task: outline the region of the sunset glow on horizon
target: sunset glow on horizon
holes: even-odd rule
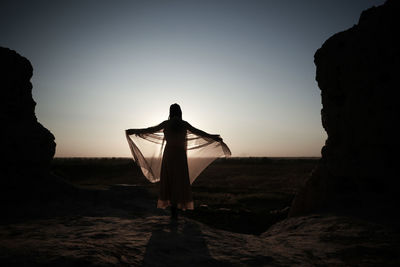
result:
[[[320,113],[321,107],[320,91],[315,80],[314,53],[329,37],[356,24],[362,11],[374,5],[381,5],[384,1],[311,1],[84,1],[80,2],[34,1],[1,1],[0,31],[0,45],[14,50],[31,61],[33,68],[33,97],[36,103],[36,115],[39,121],[55,135],[57,146],[56,157],[130,157],[130,151],[124,135],[124,129],[153,126],[167,119],[170,105],[177,102],[181,107],[184,119],[194,126],[207,132],[221,135],[235,157],[319,157],[327,135],[321,125]]]

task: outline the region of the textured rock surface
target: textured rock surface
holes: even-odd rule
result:
[[[213,266],[399,266],[399,248],[394,233],[380,226],[344,217],[329,217],[311,216],[288,219],[277,224],[268,231],[259,236],[255,236],[224,231],[212,228],[193,220],[181,218],[178,224],[171,224],[168,216],[148,216],[125,219],[116,217],[58,217],[46,220],[38,220],[9,225],[0,225],[0,261],[7,266]]]
[[[106,190],[86,190],[82,196],[44,204],[31,202],[30,215],[19,211],[20,218],[5,216],[0,218],[0,261],[3,266],[399,266],[400,262],[399,232],[380,224],[343,216],[321,215],[313,215],[286,219],[276,224],[260,235],[243,234],[221,230],[186,217],[181,213],[177,224],[169,220],[169,212],[156,208],[156,199],[148,193],[146,187],[136,186],[114,186]]]
[[[398,34],[400,30],[397,22],[400,12],[399,1],[392,0],[379,7],[373,7],[363,12],[357,25],[328,39],[315,54],[316,79],[321,90],[322,102],[322,124],[328,135],[325,145],[322,149],[322,159],[303,190],[295,197],[290,214],[292,216],[330,209],[342,210],[347,208],[368,209],[375,203],[393,203],[399,191],[399,182],[395,170],[399,160],[399,142],[397,126],[399,115],[397,92],[399,87],[397,81],[399,70],[399,46]]]
[[[6,48],[0,47],[0,67],[1,103],[0,107],[1,129],[0,145],[2,150],[0,163],[2,175],[1,181],[2,187],[24,187],[26,181],[35,179],[46,175],[55,152],[55,147],[54,136],[38,122],[34,112],[36,104],[32,97],[32,85],[30,81],[33,69],[29,61],[14,51]]]

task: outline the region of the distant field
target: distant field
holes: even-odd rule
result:
[[[193,195],[195,202],[195,211],[185,212],[185,215],[216,227],[228,230],[240,232],[261,233],[270,225],[286,216],[290,204],[298,190],[302,186],[319,159],[315,158],[229,158],[227,159],[218,159],[207,168],[196,180],[192,185]],[[145,188],[153,199],[157,200],[158,188],[158,183],[152,184],[145,178],[132,159],[128,158],[54,158],[52,167],[53,172],[74,184],[80,187],[106,189],[115,184],[133,184]],[[247,230],[249,224],[253,225],[251,230]]]

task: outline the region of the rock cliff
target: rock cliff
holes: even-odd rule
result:
[[[32,65],[29,61],[14,51],[7,48],[0,47],[0,67],[1,103],[0,107],[1,129],[0,145],[2,150],[0,163],[2,175],[1,182],[3,191],[8,191],[12,188],[20,188],[29,187],[29,182],[33,180],[37,183],[40,183],[40,179],[48,174],[50,164],[55,152],[56,145],[52,133],[39,123],[35,115],[35,102],[32,97],[32,85],[30,81],[33,71]]]
[[[323,107],[321,111],[322,124],[328,135],[325,145],[322,149],[322,159],[303,189],[296,197],[292,205],[290,217],[319,211],[336,211],[353,210],[369,212],[371,205],[389,205],[398,198],[399,182],[395,171],[399,158],[399,143],[397,125],[399,114],[397,94],[398,89],[397,80],[399,69],[399,25],[396,21],[400,12],[399,1],[389,0],[383,6],[373,7],[361,13],[358,24],[347,30],[336,34],[327,40],[315,54],[316,77],[321,93]]]

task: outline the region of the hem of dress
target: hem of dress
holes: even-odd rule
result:
[[[185,202],[177,203],[177,208],[183,210],[194,210],[194,202],[192,201],[188,201],[190,202]],[[171,204],[170,200],[161,200],[159,199],[157,203],[157,208],[165,209],[170,206],[171,206]]]

